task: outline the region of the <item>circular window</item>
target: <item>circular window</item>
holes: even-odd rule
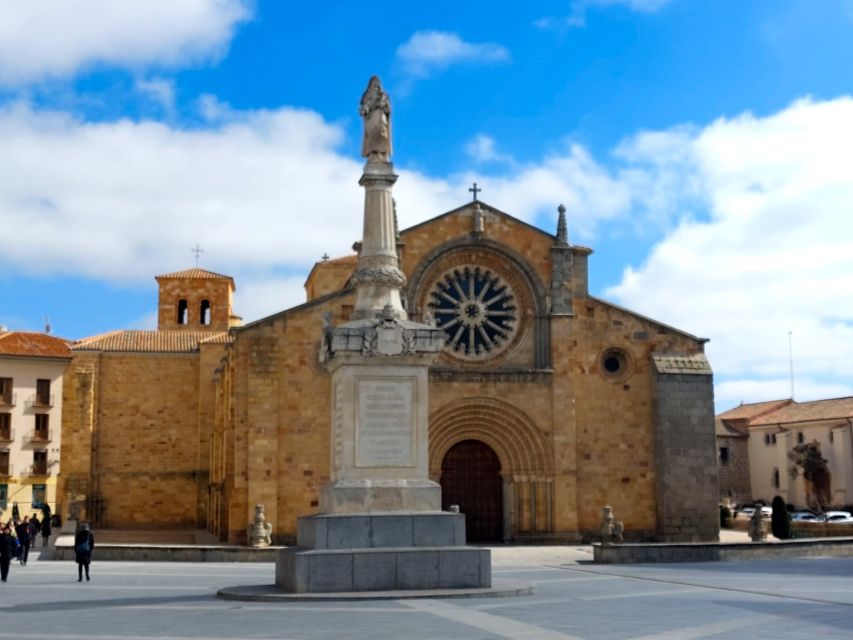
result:
[[[446,272],[437,280],[429,294],[428,306],[438,328],[443,329],[447,336],[447,349],[458,357],[480,360],[492,357],[502,352],[508,347],[517,331],[518,313],[515,294],[509,283],[491,270],[472,265],[461,265]]]
[[[609,379],[615,382],[625,380],[630,374],[630,362],[628,354],[620,349],[609,349],[603,353],[600,359],[600,369],[605,378]]]

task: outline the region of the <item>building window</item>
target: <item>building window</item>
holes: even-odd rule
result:
[[[771,434],[767,433],[764,435],[764,439],[765,445],[769,445],[770,443],[770,435]]]
[[[5,476],[11,476],[10,461],[10,453],[7,449],[6,451],[0,451],[0,475]]]
[[[32,471],[33,475],[40,476],[48,475],[48,454],[47,450],[35,450],[33,453],[33,464]]]
[[[13,378],[0,378],[0,405],[4,405],[8,406],[13,404],[13,397],[12,393],[13,385]]]
[[[771,434],[771,444],[775,445],[777,442],[777,437],[775,433],[773,434]]]
[[[764,440],[766,445],[775,445],[776,443],[776,434],[774,434],[766,433],[764,436]]]
[[[37,406],[46,407],[52,406],[50,388],[51,390],[51,381],[48,379],[38,379],[36,382],[36,394],[35,403]]]
[[[202,325],[211,325],[211,306],[209,301],[205,299],[201,301],[200,308],[200,321]]]
[[[46,414],[35,414],[35,426],[33,436],[33,440],[44,441],[49,441],[49,414],[45,413]]]
[[[729,459],[729,451],[728,447],[721,447],[719,452],[720,456],[720,462],[723,464],[727,464]]]
[[[799,444],[803,444],[804,442],[804,435],[802,432],[798,432],[797,435],[797,443]]]
[[[11,426],[11,414],[7,413],[0,413],[0,440],[5,441],[9,441],[13,440]]]
[[[830,444],[834,443],[834,433],[831,429],[829,432],[829,440]]]
[[[4,510],[7,508],[8,494],[8,484],[0,484],[0,509]]]
[[[780,474],[778,468],[774,468],[773,472],[772,483],[773,487],[778,489],[779,487],[780,489]]]
[[[188,325],[188,304],[186,299],[182,299],[178,301],[177,318],[177,324],[182,325]]]
[[[32,509],[41,509],[45,503],[46,497],[46,484],[34,484],[32,487]]]

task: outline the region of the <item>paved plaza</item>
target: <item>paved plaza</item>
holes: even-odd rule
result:
[[[78,583],[75,563],[32,559],[26,568],[13,564],[9,582],[0,586],[0,639],[58,640],[228,638],[279,639],[486,639],[565,640],[574,638],[686,640],[696,638],[853,638],[853,559],[825,558],[798,560],[654,565],[602,566],[588,564],[589,547],[496,547],[494,577],[535,583],[534,596],[506,598],[272,604],[224,601],[216,598],[216,590],[229,585],[273,583],[274,564],[93,562],[91,583]]]

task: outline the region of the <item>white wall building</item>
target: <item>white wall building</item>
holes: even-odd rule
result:
[[[59,472],[62,400],[62,377],[71,357],[68,341],[42,333],[0,331],[0,521],[5,522],[12,516],[13,505],[17,505],[21,517],[31,514],[41,508],[42,503],[47,502],[53,511],[56,507],[56,480]]]
[[[831,478],[831,501],[833,506],[853,505],[853,397],[799,403],[789,400],[744,405],[720,414],[717,418],[749,432],[749,464],[752,499],[772,500],[776,494],[798,507],[809,507],[806,486],[801,472],[793,479],[790,474],[792,463],[788,455],[798,444],[817,443],[822,456],[827,460]]]

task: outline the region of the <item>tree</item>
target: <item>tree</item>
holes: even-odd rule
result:
[[[828,466],[828,462],[822,455],[818,441],[796,445],[787,455],[793,464],[790,469],[790,474],[792,479],[796,478],[801,472],[804,478],[808,505],[822,512],[831,504],[831,476]]]
[[[771,525],[773,535],[779,539],[789,539],[791,536],[791,520],[785,500],[780,496],[777,495],[772,502],[772,516]]]

